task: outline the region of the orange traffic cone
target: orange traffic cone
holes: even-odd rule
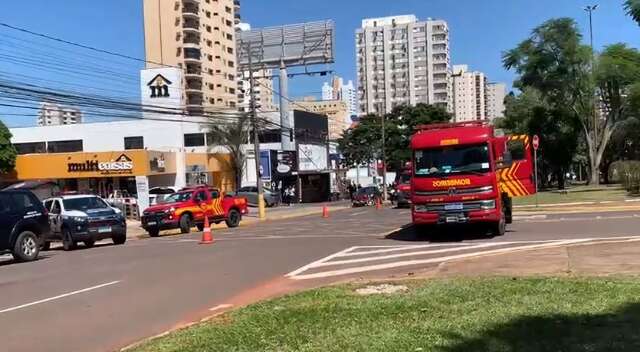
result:
[[[205,216],[203,234],[202,233],[202,238],[199,244],[213,244],[214,242],[212,231],[208,218],[208,216]]]
[[[376,209],[380,210],[382,207],[382,206],[381,202],[379,198],[377,198],[376,201]]]
[[[322,211],[322,217],[325,218],[329,218],[329,210],[327,206],[325,205],[324,204]]]

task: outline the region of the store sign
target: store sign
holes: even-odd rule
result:
[[[259,170],[261,178],[264,181],[270,181],[271,179],[271,151],[269,150],[264,150],[260,151],[260,170]]]
[[[150,159],[150,169],[153,173],[154,172],[162,173],[166,171],[166,167],[165,166],[166,162],[165,159],[164,154],[162,154],[158,157],[154,157]]]
[[[173,83],[162,75],[163,74],[158,74],[150,81],[146,84],[149,88],[149,97],[152,98],[170,97],[169,87]]]
[[[132,173],[134,166],[134,164],[131,158],[124,154],[112,161],[101,162],[97,160],[87,160],[83,163],[67,163],[68,172],[99,172],[103,174],[121,174]]]
[[[275,168],[278,175],[284,176],[289,175],[296,171],[297,171],[297,160],[295,151],[277,151],[276,163]]]
[[[327,149],[326,145],[300,144],[299,147],[298,157],[299,161],[299,171],[320,171],[328,169],[328,160]]]

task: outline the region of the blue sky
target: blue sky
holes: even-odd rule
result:
[[[626,42],[635,47],[640,47],[640,27],[623,13],[622,0],[507,0],[321,0],[242,0],[242,20],[251,23],[253,28],[333,18],[337,28],[337,59],[332,68],[342,77],[355,80],[355,65],[354,32],[363,18],[415,13],[421,20],[430,17],[448,20],[451,32],[452,59],[454,64],[469,64],[472,69],[484,71],[492,81],[502,81],[510,84],[514,74],[501,68],[501,53],[513,47],[527,36],[533,27],[552,17],[574,17],[585,31],[588,27],[587,15],[581,8],[587,4],[599,3],[600,7],[595,14],[594,30],[596,48],[614,42]],[[76,0],[53,1],[49,0],[23,0],[19,1],[4,1],[0,15],[0,22],[6,23],[112,51],[143,58],[144,48],[141,0],[120,0],[98,1]],[[36,66],[27,67],[0,56],[0,75],[9,76],[14,73],[48,79],[43,85],[55,87],[55,81],[73,84],[91,86],[108,86],[124,97],[136,99],[139,94],[136,79],[141,63],[113,58],[98,54],[92,57],[75,55],[77,50],[53,43],[48,44],[57,47],[56,55],[51,58],[54,62],[76,62],[120,73],[118,83],[106,82],[104,77],[83,77],[79,74],[40,71]],[[290,96],[319,94],[323,78],[296,78],[290,82]],[[0,28],[0,55],[10,53],[15,49],[7,35],[23,38],[29,37]],[[11,126],[33,124],[35,118],[27,116],[6,116],[7,108],[0,107],[0,117]],[[41,47],[39,59],[48,60],[47,47]],[[35,44],[48,42],[30,38]]]

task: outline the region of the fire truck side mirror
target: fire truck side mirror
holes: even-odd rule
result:
[[[513,158],[511,152],[507,150],[506,150],[503,155],[502,160],[499,160],[497,164],[497,168],[500,169],[508,168],[508,167],[512,166],[513,162]]]

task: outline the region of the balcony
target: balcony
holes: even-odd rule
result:
[[[190,78],[197,79],[202,79],[202,72],[201,65],[197,64],[187,64],[186,67],[185,72],[185,76],[188,80]]]
[[[189,93],[202,94],[202,90],[203,86],[201,78],[190,78],[186,80],[186,92]]]
[[[201,59],[201,50],[197,48],[185,48],[184,51],[184,58],[186,63],[193,62],[199,63]]]
[[[190,5],[194,5],[198,6],[200,4],[200,0],[183,0],[183,5],[185,6]]]
[[[184,19],[183,28],[185,33],[189,33],[198,34],[200,33],[200,21],[197,19],[186,18]]]
[[[183,16],[186,20],[187,18],[194,19],[199,19],[199,6],[190,4],[185,4],[182,9]]]
[[[185,32],[184,35],[183,42],[183,46],[186,48],[192,48],[199,49],[200,47],[200,35]]]

